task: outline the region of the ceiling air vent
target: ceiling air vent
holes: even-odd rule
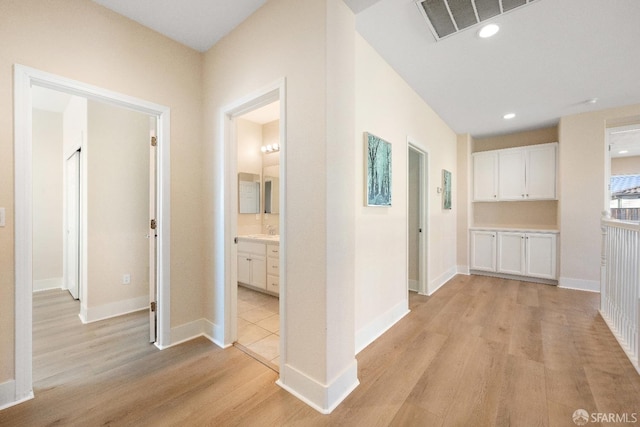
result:
[[[440,40],[479,23],[523,6],[538,0],[418,0],[417,4],[420,10],[426,19],[432,32],[437,40]]]

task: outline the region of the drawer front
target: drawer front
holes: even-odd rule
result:
[[[267,274],[272,275],[279,276],[279,259],[277,258],[273,258],[269,257],[268,259],[267,257]]]
[[[278,276],[268,275],[267,278],[267,291],[280,294],[279,293],[279,278]]]
[[[277,245],[272,245],[268,244],[267,247],[267,255],[271,257],[279,257],[279,246]]]
[[[244,241],[238,241],[238,252],[248,253],[265,256],[266,252],[265,243],[248,242]]]

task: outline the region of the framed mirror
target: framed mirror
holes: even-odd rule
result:
[[[260,176],[261,175],[241,172],[238,175],[238,192],[239,214],[255,214],[260,213],[260,195],[261,191]]]

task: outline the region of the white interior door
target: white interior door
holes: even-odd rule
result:
[[[421,172],[421,157],[420,153],[409,147],[408,190],[408,287],[410,291],[419,292],[420,270],[420,259],[421,207],[421,188],[420,184]]]
[[[150,118],[151,128],[151,137],[150,150],[149,173],[149,239],[149,321],[150,329],[149,334],[150,342],[156,342],[157,334],[157,278],[156,274],[157,256],[157,197],[156,193],[157,185],[157,167],[156,169],[157,156],[156,117]]]
[[[66,189],[65,204],[66,215],[65,234],[66,241],[65,286],[72,295],[74,299],[79,299],[79,290],[80,264],[79,260],[80,248],[80,173],[81,151],[77,150],[66,160],[65,171],[65,185]]]

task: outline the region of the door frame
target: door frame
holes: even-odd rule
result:
[[[238,179],[236,130],[235,125],[235,118],[276,101],[280,101],[280,117],[279,121],[280,143],[280,178],[279,182],[280,200],[279,228],[280,234],[280,280],[279,284],[280,340],[280,354],[281,364],[286,361],[286,308],[286,155],[286,79],[282,78],[222,108],[218,118],[219,122],[220,140],[224,142],[221,164],[223,187],[224,191],[214,195],[214,200],[222,206],[221,221],[216,224],[216,245],[225,256],[216,258],[216,270],[225,272],[221,292],[216,292],[215,307],[223,307],[222,324],[219,329],[220,335],[213,341],[222,347],[230,347],[237,338],[237,245],[235,241],[237,234]]]
[[[81,178],[82,164],[82,142],[80,146],[74,147],[74,151],[70,155],[64,152],[64,165],[63,169],[64,173],[63,202],[64,233],[63,248],[63,289],[68,290],[71,295],[76,299],[82,301],[81,273],[82,229],[82,182]],[[70,263],[69,242],[68,234],[69,232],[70,219],[69,202],[72,197],[77,205],[77,209],[74,220],[74,227],[76,227],[76,251],[74,263],[76,263],[75,274],[69,270]],[[70,189],[69,174],[71,166],[75,175],[73,178],[77,178],[77,188],[74,194],[70,194]],[[76,286],[75,293],[69,286],[71,274],[75,275]],[[77,155],[76,163],[72,166],[68,164]]]
[[[157,303],[158,333],[155,345],[162,350],[170,345],[170,108],[143,100],[14,63],[14,136],[15,268],[15,332],[14,362],[15,366],[15,401],[19,402],[33,397],[32,354],[32,341],[33,247],[32,243],[33,231],[32,217],[33,213],[32,174],[32,105],[31,86],[35,85],[107,103],[147,114],[156,118],[158,133],[157,195],[159,208],[157,220],[158,230],[158,299]],[[86,205],[86,194],[82,194],[82,203]],[[86,274],[86,266],[81,266],[81,271]],[[80,243],[86,251],[86,241]],[[83,169],[86,174],[86,160]],[[82,191],[86,193],[86,186]]]
[[[410,137],[407,137],[407,158],[406,163],[407,177],[407,192],[409,187],[409,154],[411,149],[420,155],[420,170],[419,179],[420,189],[419,193],[420,197],[419,203],[420,209],[420,224],[422,231],[420,234],[418,243],[420,256],[418,262],[419,275],[418,284],[418,293],[422,295],[429,295],[428,282],[429,251],[428,248],[429,223],[429,153],[427,149],[422,146]],[[406,240],[408,249],[409,234],[408,219],[407,221],[407,233]],[[409,210],[409,199],[407,196],[407,219]],[[407,261],[409,255],[407,250]],[[408,279],[407,281],[407,292],[408,290]]]

